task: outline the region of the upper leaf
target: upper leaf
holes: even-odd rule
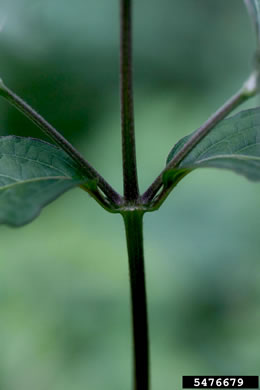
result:
[[[14,136],[7,136],[5,137],[0,137],[0,223],[12,226],[20,226],[30,222],[39,214],[42,208],[67,190],[88,181],[88,179],[82,175],[74,161],[62,150],[53,145],[40,140],[29,138],[25,138]]]
[[[164,175],[164,181],[175,180],[181,170],[183,176],[192,170],[201,167],[225,168],[233,171],[246,177],[251,180],[260,180],[260,109],[256,108],[241,112],[221,122],[211,130],[209,134],[202,139],[181,162],[177,168],[168,170]],[[191,135],[181,139],[172,149],[167,159],[167,164],[171,161],[176,154],[182,147]]]

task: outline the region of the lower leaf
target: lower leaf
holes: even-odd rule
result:
[[[0,224],[6,224],[12,226],[21,226],[30,222],[40,214],[42,208],[70,189],[86,182],[93,183],[88,178],[84,177],[75,163],[65,152],[55,146],[40,140],[13,136],[0,137]]]

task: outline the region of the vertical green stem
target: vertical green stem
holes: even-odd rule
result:
[[[129,263],[131,290],[132,312],[133,336],[134,372],[134,390],[149,390],[149,343],[148,330],[147,307],[145,281],[144,257],[143,240],[143,212],[139,210],[130,210],[123,213],[126,235]]]
[[[123,169],[124,185],[124,196],[126,201],[133,201],[139,198],[139,194],[136,161],[135,139],[134,126],[133,98],[132,83],[132,57],[131,16],[132,0],[120,0],[121,9],[120,20],[121,24],[120,45],[120,67],[121,107],[122,144]]]
[[[147,310],[145,280],[143,238],[143,210],[139,210],[137,206],[139,195],[136,159],[133,101],[132,78],[132,0],[120,0],[120,75],[121,103],[122,146],[124,191],[125,209],[122,213],[124,220],[127,244],[129,262],[131,293],[133,334],[134,386],[134,390],[149,390],[149,351]]]

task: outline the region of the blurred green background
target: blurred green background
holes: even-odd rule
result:
[[[45,209],[37,220],[22,229],[0,228],[1,241],[0,286],[0,390],[82,390],[131,390],[131,337],[127,259],[122,218],[105,213],[82,191],[76,189],[64,195],[56,202]],[[254,184],[229,172],[205,169],[193,173],[184,179],[160,211],[145,216],[145,245],[150,324],[152,380],[152,390],[181,389],[181,375],[257,375],[260,371],[260,241],[260,184]],[[69,2],[58,0],[2,0],[0,4],[0,75],[8,85],[31,104],[78,147],[87,158],[118,190],[122,191],[118,70],[118,0],[76,0]],[[237,91],[249,73],[254,45],[254,36],[242,0],[140,0],[134,2],[135,105],[138,161],[141,190],[145,189],[164,166],[167,154],[177,140],[195,129],[230,96]],[[45,138],[36,128],[5,102],[0,101],[0,135],[13,134]],[[254,99],[242,108],[258,106],[258,99]]]

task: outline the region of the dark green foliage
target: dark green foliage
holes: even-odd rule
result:
[[[50,144],[36,139],[12,136],[0,137],[0,223],[7,224],[13,226],[21,226],[31,221],[40,213],[41,209],[69,189],[86,182],[86,178],[82,176],[73,160],[62,150]]]
[[[255,181],[260,180],[260,109],[256,108],[241,112],[223,121],[219,124],[198,144],[194,148],[184,159],[179,165],[177,169],[170,170],[164,174],[164,180],[172,180],[180,170],[189,172],[197,168],[204,167],[222,168],[231,170],[248,178]],[[167,159],[168,164],[189,138],[191,136],[185,136],[174,146]]]

